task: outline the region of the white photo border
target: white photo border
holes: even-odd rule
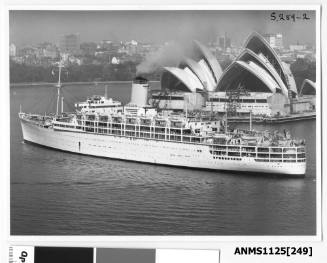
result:
[[[4,121],[10,128],[9,121],[9,65],[9,44],[9,11],[14,10],[91,10],[183,10],[288,10],[311,10],[316,11],[316,81],[317,93],[316,146],[316,235],[312,236],[200,236],[90,236],[16,236],[10,235],[10,157],[8,153],[10,146],[9,140],[10,132],[8,128],[2,132],[1,144],[5,153],[1,152],[1,157],[4,162],[2,177],[2,187],[4,191],[5,209],[7,216],[5,219],[5,234],[7,238],[12,245],[44,245],[51,244],[51,246],[70,244],[74,243],[80,246],[85,246],[87,241],[88,246],[103,246],[106,244],[112,247],[153,247],[153,244],[158,244],[154,247],[178,248],[186,245],[180,245],[186,242],[190,242],[187,246],[193,246],[192,244],[200,243],[208,248],[212,248],[216,242],[260,242],[264,241],[275,242],[314,242],[322,240],[322,128],[322,103],[323,95],[321,81],[322,74],[321,51],[321,4],[305,5],[214,5],[146,5],[142,4],[138,5],[34,5],[6,4],[3,17],[5,30],[3,34],[4,43],[2,49],[4,55],[2,60],[1,93],[1,111],[5,117]]]

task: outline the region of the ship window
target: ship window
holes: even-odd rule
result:
[[[297,157],[300,158],[305,158],[305,154],[303,152],[302,154],[298,154]]]
[[[246,103],[253,103],[256,101],[253,99],[243,99],[243,102]]]

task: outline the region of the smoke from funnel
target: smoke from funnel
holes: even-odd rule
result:
[[[160,68],[168,66],[176,66],[179,64],[183,57],[184,53],[184,49],[182,45],[178,44],[175,42],[168,42],[167,44],[155,51],[148,54],[143,62],[140,63],[137,67],[136,75],[146,74],[150,74],[154,72]]]

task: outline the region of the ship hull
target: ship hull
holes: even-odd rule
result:
[[[305,162],[299,163],[265,162],[256,162],[254,158],[246,157],[242,157],[242,160],[224,160],[214,159],[210,153],[208,145],[192,144],[165,141],[149,139],[136,138],[80,132],[62,131],[42,127],[21,118],[21,123],[24,140],[47,147],[69,152],[87,155],[140,162],[194,168],[246,172],[282,174],[287,175],[295,175],[304,176],[306,167]]]

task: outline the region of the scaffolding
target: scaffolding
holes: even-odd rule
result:
[[[159,104],[162,100],[162,97],[169,97],[169,101],[171,104],[171,92],[170,94],[169,90],[165,89],[163,90],[162,90],[157,94],[158,98],[157,99],[153,99],[153,95],[152,97],[151,95],[152,101],[151,105],[157,109],[159,108]],[[168,101],[166,99],[165,102],[164,109],[166,109],[168,105]]]
[[[236,89],[228,90],[226,90],[227,105],[226,106],[226,112],[228,115],[229,116],[236,116],[240,107],[240,97],[243,96],[248,96],[249,94],[248,92],[243,85],[240,84]]]

